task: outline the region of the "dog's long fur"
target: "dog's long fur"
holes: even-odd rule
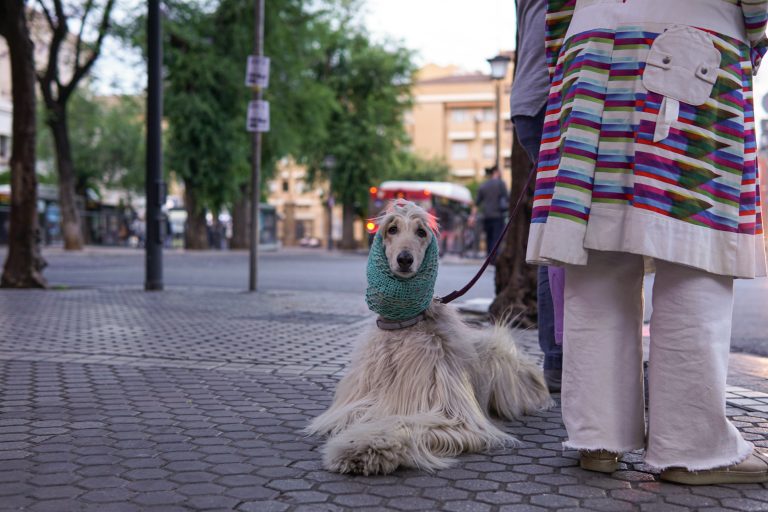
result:
[[[432,470],[449,467],[453,457],[463,452],[483,451],[496,447],[517,445],[518,441],[495,426],[487,416],[492,413],[504,418],[513,418],[550,407],[551,401],[540,369],[518,352],[508,329],[499,325],[484,329],[474,329],[465,324],[453,307],[434,301],[426,312],[426,319],[411,327],[392,331],[370,328],[353,354],[351,366],[337,387],[333,403],[329,409],[310,423],[306,432],[330,437],[323,450],[323,465],[329,470],[343,473],[386,474],[401,466]],[[426,212],[411,203],[405,203],[405,211],[394,208],[380,224],[384,228],[392,221],[402,228],[409,225],[407,218],[415,219],[414,226],[429,222]]]

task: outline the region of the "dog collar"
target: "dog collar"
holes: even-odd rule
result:
[[[426,318],[425,312],[421,312],[416,316],[412,318],[400,321],[396,321],[388,320],[380,316],[377,318],[376,323],[379,328],[383,330],[398,330],[413,326],[420,322]]]

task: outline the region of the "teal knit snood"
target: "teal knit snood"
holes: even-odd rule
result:
[[[370,310],[378,314],[386,320],[403,321],[414,317],[425,311],[432,301],[438,266],[438,250],[436,238],[432,233],[430,243],[426,251],[425,256],[416,274],[409,278],[402,278],[396,275],[391,271],[386,256],[381,234],[377,232],[369,253],[367,268],[367,275],[368,287],[366,293],[366,302]]]

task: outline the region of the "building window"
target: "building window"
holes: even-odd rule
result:
[[[5,158],[8,156],[9,152],[9,137],[4,135],[0,135],[0,158]]]
[[[482,117],[483,121],[488,122],[496,122],[496,118],[495,109],[491,108],[484,108],[482,113]]]
[[[282,188],[283,192],[288,192],[289,190],[289,184],[288,180],[283,180],[282,184]]]
[[[451,146],[451,158],[455,160],[463,160],[469,158],[469,144],[465,142],[453,142]]]
[[[469,121],[470,117],[469,113],[467,109],[451,109],[451,118],[452,122],[457,123],[461,123]]]
[[[495,142],[484,142],[483,146],[482,153],[484,159],[495,159]]]

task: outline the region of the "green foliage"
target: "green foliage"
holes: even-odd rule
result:
[[[238,144],[229,136],[236,117],[237,91],[232,90],[228,62],[219,60],[213,40],[213,27],[210,16],[192,4],[169,2],[165,28],[170,40],[165,46],[164,62],[167,70],[166,93],[164,99],[165,112],[169,123],[169,130],[166,162],[171,169],[180,175],[189,189],[193,190],[200,203],[208,203],[213,206],[221,204],[234,192],[235,182],[230,174],[233,156],[239,149]]]
[[[250,175],[251,135],[245,130],[247,105],[252,92],[244,86],[246,57],[253,52],[253,0],[221,0],[214,12],[209,13],[189,2],[170,2],[166,29],[171,41],[166,47],[167,81],[165,111],[170,127],[168,163],[194,192],[201,206],[213,209],[235,202]],[[262,162],[265,178],[273,175],[275,162],[289,154],[300,160],[306,139],[325,139],[328,117],[332,107],[332,96],[326,87],[316,81],[309,71],[322,55],[322,47],[318,43],[319,32],[323,30],[322,11],[307,12],[303,0],[271,0],[265,14],[265,54],[271,58],[271,83],[264,96],[271,104],[271,131],[263,137]]]
[[[86,90],[77,89],[67,102],[67,113],[73,163],[76,175],[76,188],[82,192],[88,188],[96,190],[101,186],[139,191],[144,188],[144,149],[145,139],[143,123],[143,104],[139,98],[127,96],[119,97],[95,97]],[[55,153],[51,132],[45,127],[45,108],[42,103],[39,107],[37,148],[38,158],[52,169],[54,165]],[[40,177],[43,182],[55,180],[55,172]]]
[[[319,171],[330,177],[331,185],[337,200],[346,205],[366,204],[367,189],[384,178],[403,161],[403,149],[408,141],[403,125],[403,115],[411,105],[410,88],[411,76],[414,70],[411,52],[395,45],[373,43],[364,31],[349,24],[343,24],[336,30],[329,32],[325,60],[317,69],[318,81],[329,86],[335,100],[326,138],[315,140],[308,148],[310,170],[315,173]]]
[[[413,69],[410,52],[393,44],[374,44],[364,30],[353,22],[360,3],[356,0],[269,0],[265,8],[265,54],[271,58],[270,86],[263,95],[270,103],[271,129],[262,139],[263,184],[274,172],[276,161],[289,156],[310,169],[310,176],[330,176],[337,199],[345,203],[365,203],[367,188],[404,164],[403,149],[407,142],[401,117],[410,104],[409,86]],[[194,193],[200,207],[215,210],[236,201],[250,174],[251,136],[245,129],[247,104],[252,94],[244,85],[246,59],[253,47],[253,0],[219,0],[216,4],[183,0],[167,0],[165,4],[165,65],[167,70],[164,112],[169,124],[167,163]],[[139,18],[133,27],[121,31],[138,46],[144,45],[144,20]],[[326,164],[332,156],[335,163],[332,169]]]
[[[476,180],[472,180],[470,183],[466,184],[467,187],[470,191],[473,198],[476,198],[478,193],[479,188],[482,183],[481,181]]]
[[[406,151],[402,151],[396,165],[387,175],[387,179],[396,180],[429,181],[444,181],[448,179],[450,172],[450,166],[442,157],[425,158]]]

